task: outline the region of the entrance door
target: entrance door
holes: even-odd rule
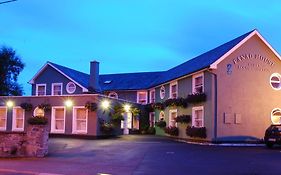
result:
[[[128,135],[129,133],[129,129],[133,128],[132,127],[132,113],[128,112],[129,113],[125,113],[124,117],[124,121],[121,121],[121,129],[123,125],[123,133],[124,135]]]

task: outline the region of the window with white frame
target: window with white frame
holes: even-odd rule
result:
[[[83,134],[87,133],[88,114],[88,110],[83,106],[79,106],[81,107],[73,107],[73,133],[83,133]]]
[[[46,94],[46,84],[36,84],[36,96],[45,96]]]
[[[193,107],[192,110],[192,126],[197,127],[204,127],[204,107],[202,106],[198,106],[200,107]]]
[[[44,116],[45,113],[44,110],[38,107],[37,107],[34,109],[33,116],[45,117]]]
[[[62,95],[62,90],[63,84],[61,83],[52,83],[52,95]]]
[[[174,110],[169,110],[169,126],[172,127],[176,127],[176,121],[177,113],[177,109],[172,109]]]
[[[150,127],[154,127],[155,125],[155,112],[150,112],[149,115],[149,121]]]
[[[155,103],[155,89],[151,90],[150,91],[150,103]]]
[[[178,87],[177,82],[173,82],[171,83],[170,84],[170,98],[175,99],[173,98],[177,98],[178,94]]]
[[[281,88],[281,75],[278,73],[273,73],[270,77],[270,83],[271,87],[275,90],[280,90]]]
[[[5,107],[0,107],[0,130],[6,130],[7,116],[7,108]]]
[[[193,74],[192,81],[192,88],[193,86],[192,90],[192,93],[203,93],[204,91],[204,74],[202,73],[194,75]]]
[[[166,87],[162,86],[160,88],[160,99],[164,99],[165,97],[165,88]]]
[[[57,107],[52,107],[51,124],[51,132],[56,133],[64,133],[65,131],[65,107],[63,106],[59,106]]]
[[[138,92],[137,93],[137,103],[143,104],[147,104],[147,92],[145,91],[140,91]]]
[[[118,94],[115,92],[111,92],[107,95],[112,98],[118,99]]]
[[[24,109],[23,109],[20,107],[13,107],[12,123],[12,130],[15,131],[23,131],[24,129],[24,123],[25,113]]]
[[[66,89],[67,93],[72,94],[75,92],[76,88],[76,87],[75,83],[71,82],[69,82],[68,84],[67,82]]]

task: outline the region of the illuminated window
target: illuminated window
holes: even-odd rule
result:
[[[150,112],[149,115],[149,121],[150,127],[154,127],[155,123],[155,112]]]
[[[281,109],[277,108],[276,108],[272,110],[271,115],[271,120],[273,124],[281,124]]]
[[[177,116],[177,109],[172,109],[174,110],[169,110],[169,126],[176,127],[176,120],[175,120]]]
[[[150,103],[155,103],[155,89],[151,90],[150,91]]]
[[[159,114],[159,120],[165,120],[165,115],[164,111],[161,111]]]
[[[12,116],[13,120],[12,129],[14,131],[23,131],[24,129],[24,120],[25,114],[24,116],[25,112],[24,109],[23,109],[20,107],[14,107],[13,110],[13,118]]]
[[[165,87],[163,86],[161,86],[160,91],[160,98],[163,99],[165,98]]]
[[[192,78],[192,88],[193,86],[192,90],[192,93],[203,93],[204,91],[204,78],[203,73],[199,73],[201,74],[194,75]]]
[[[170,98],[177,98],[178,94],[177,96],[178,92],[178,89],[177,82],[172,82],[174,83],[170,83]]]
[[[138,92],[137,93],[137,103],[143,104],[147,104],[147,92],[145,91],[140,91]]]
[[[62,83],[52,83],[52,95],[62,95]]]
[[[193,107],[192,110],[192,126],[197,127],[204,127],[204,113],[203,106],[198,106],[200,107]]]
[[[107,95],[112,98],[118,99],[118,94],[115,92],[111,92]]]
[[[73,133],[79,133],[86,134],[87,132],[88,113],[88,110],[83,106],[81,107],[73,107]]]
[[[45,96],[46,94],[46,84],[36,84],[36,96]]]
[[[5,107],[0,107],[0,130],[6,130],[7,116],[7,108]]]
[[[280,74],[276,73],[273,73],[270,78],[270,83],[271,87],[275,90],[280,90],[281,88],[281,78]]]
[[[37,106],[34,110],[33,116],[34,115],[35,116],[44,117],[44,110],[38,107]]]
[[[52,111],[51,124],[51,132],[56,133],[64,133],[65,129],[65,107],[52,107]]]
[[[66,89],[67,93],[72,94],[75,92],[76,88],[76,87],[75,83],[71,82],[70,82],[66,85]]]

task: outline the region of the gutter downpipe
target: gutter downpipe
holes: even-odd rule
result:
[[[215,94],[214,101],[214,134],[213,132],[214,136],[214,141],[212,142],[217,142],[217,74],[213,73],[210,68],[209,70],[208,68],[208,72],[212,74],[214,77],[214,96]]]

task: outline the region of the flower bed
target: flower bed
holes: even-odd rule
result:
[[[178,136],[179,134],[179,129],[176,127],[166,127],[165,129],[165,133],[166,133],[172,136]]]
[[[191,137],[193,137],[206,138],[207,136],[206,132],[206,128],[205,127],[201,127],[197,128],[198,127],[193,127],[187,126],[186,130],[186,134]]]

